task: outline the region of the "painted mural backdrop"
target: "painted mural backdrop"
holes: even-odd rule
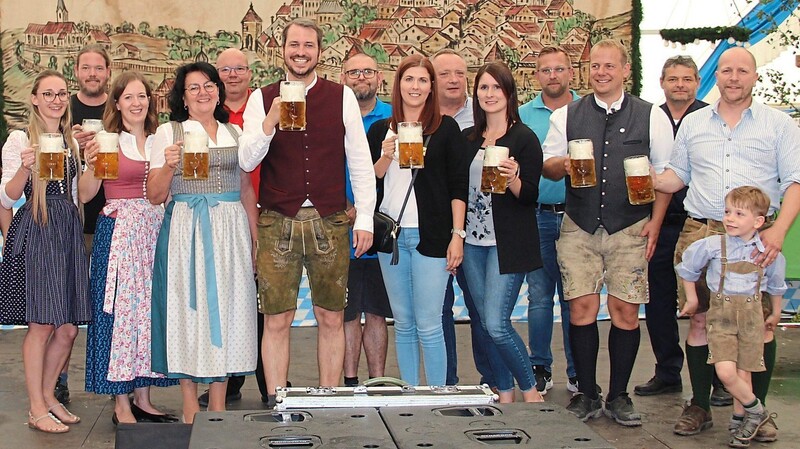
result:
[[[59,70],[65,75],[73,92],[78,88],[73,68],[76,54],[85,44],[101,44],[112,57],[112,76],[127,70],[139,70],[152,81],[161,118],[166,120],[166,95],[172,85],[174,69],[183,63],[199,60],[213,62],[219,52],[228,47],[241,48],[247,55],[254,74],[254,85],[261,86],[284,77],[279,37],[287,23],[297,17],[312,17],[324,29],[324,45],[317,73],[324,77],[338,80],[341,64],[350,52],[363,51],[374,56],[387,77],[379,93],[385,96],[390,92],[395,68],[403,57],[418,53],[430,55],[443,48],[452,48],[464,56],[472,74],[486,61],[503,60],[513,69],[524,101],[540,89],[533,75],[538,52],[545,45],[562,45],[568,52],[575,71],[574,88],[585,91],[588,87],[588,56],[592,43],[604,38],[618,39],[629,46],[632,38],[632,0],[268,0],[253,2],[238,0],[217,1],[201,0],[165,2],[160,0],[119,1],[115,0],[28,0],[24,2],[3,0],[0,7],[0,45],[2,52],[4,91],[2,110],[10,130],[23,125],[31,83],[36,73],[47,68]]]

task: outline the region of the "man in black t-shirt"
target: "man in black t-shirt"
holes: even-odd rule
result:
[[[85,47],[78,53],[75,66],[75,72],[80,88],[79,92],[71,96],[70,103],[74,136],[78,142],[82,153],[85,146],[94,136],[95,132],[84,132],[81,125],[84,119],[102,119],[107,97],[107,85],[111,75],[109,55],[101,45],[90,45]],[[101,186],[96,196],[84,206],[84,232],[87,251],[91,251],[91,245],[98,215],[105,202],[104,192]],[[68,370],[70,357],[68,357],[60,374],[55,389],[55,395],[59,402],[66,403],[70,402],[68,384]]]

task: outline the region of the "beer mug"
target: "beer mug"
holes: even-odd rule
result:
[[[84,132],[93,132],[98,133],[104,130],[104,128],[102,120],[96,119],[83,119],[82,124],[82,128]]]
[[[509,150],[507,147],[490,145],[485,148],[482,172],[481,181],[481,192],[488,193],[504,194],[506,191],[508,178],[502,175],[499,168],[500,161],[508,158]]]
[[[198,130],[184,133],[184,140],[182,160],[183,169],[182,170],[182,177],[186,180],[204,180],[208,179],[209,173],[209,159],[208,136],[204,130]]]
[[[63,180],[65,176],[65,153],[63,136],[59,133],[44,133],[39,136],[39,143],[36,156],[40,180],[46,181]]]
[[[398,125],[398,150],[399,156],[398,160],[400,168],[412,169],[417,168],[424,168],[424,156],[422,130],[422,122],[400,122]]]
[[[653,182],[650,172],[650,164],[647,156],[642,155],[640,156],[633,156],[625,158],[623,162],[626,181],[627,191],[629,202],[633,205],[643,205],[655,201],[655,194]]]
[[[96,160],[94,164],[94,175],[96,179],[102,179],[109,180],[118,179],[119,165],[119,134],[101,131],[94,136],[99,146],[99,152],[97,153]]]
[[[570,160],[570,183],[572,188],[579,188],[592,187],[596,186],[596,175],[592,141],[589,139],[579,139],[577,140],[572,140],[568,142],[568,148]]]
[[[279,129],[282,131],[302,131],[306,130],[306,111],[305,88],[305,83],[301,81],[281,81],[280,88],[280,116]]]

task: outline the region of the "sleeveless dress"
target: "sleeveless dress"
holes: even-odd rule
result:
[[[0,269],[0,324],[23,325],[30,323],[49,324],[59,327],[64,324],[87,324],[92,318],[88,295],[88,264],[80,215],[72,196],[73,183],[77,182],[77,161],[72,157],[66,157],[65,180],[48,182],[46,187],[47,225],[40,225],[33,221],[32,201],[26,201],[13,217],[3,248],[3,262]],[[30,176],[24,188],[25,197],[31,199],[33,187]],[[8,143],[3,151],[9,150]]]
[[[238,130],[231,125],[219,123],[218,143],[227,132],[233,137],[234,145],[209,149],[210,168],[208,180],[183,180],[181,164],[175,171],[170,190],[172,199],[167,206],[157,245],[153,284],[152,369],[171,378],[186,378],[205,383],[224,381],[227,376],[252,374],[255,369],[258,350],[257,331],[257,302],[252,263],[250,234],[247,216],[239,196],[241,178],[238,160]],[[184,123],[171,122],[163,125],[156,133],[168,134],[171,127],[174,141],[183,140]],[[165,149],[154,148],[154,153]]]
[[[152,273],[156,241],[163,217],[163,208],[159,205],[152,205],[146,198],[146,182],[150,161],[140,159],[134,136],[123,131],[120,135],[119,179],[102,181],[106,199],[105,206],[98,218],[93,241],[90,276],[90,294],[94,319],[87,329],[86,368],[85,391],[101,394],[127,394],[138,388],[152,386],[164,387],[177,384],[176,380],[167,379],[151,370],[151,309]],[[147,155],[153,141],[151,135],[144,144]],[[139,158],[131,159],[126,153]]]

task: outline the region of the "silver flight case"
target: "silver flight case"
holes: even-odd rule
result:
[[[488,405],[497,402],[499,398],[487,385],[466,386],[368,386],[359,385],[355,387],[309,387],[277,388],[276,393],[277,410],[320,408],[341,408],[433,406]]]

